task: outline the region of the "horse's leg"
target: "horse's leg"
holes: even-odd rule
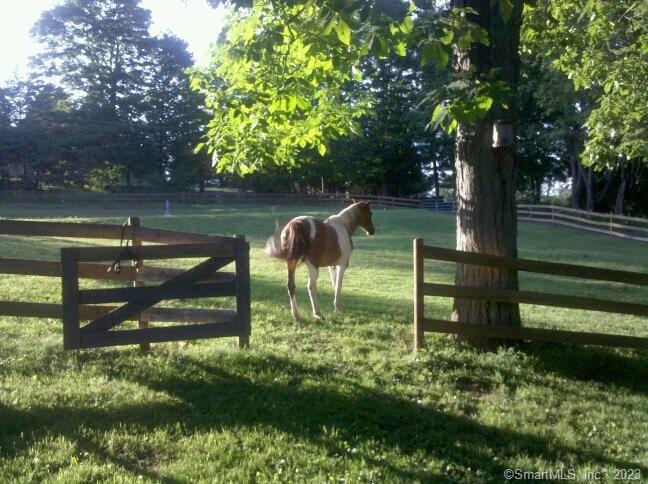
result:
[[[287,287],[290,300],[292,316],[295,321],[299,320],[299,313],[297,304],[296,299],[296,294],[295,273],[296,265],[288,261],[287,268],[287,282],[286,287]]]
[[[336,312],[341,311],[341,291],[343,278],[346,268],[346,262],[337,266],[337,274],[335,287],[334,306]]]
[[[336,266],[330,266],[328,267],[331,280],[332,288],[335,293],[336,283]]]
[[[309,263],[307,264],[309,272],[308,289],[312,307],[314,317],[317,319],[321,319],[321,312],[317,296],[317,283],[319,275],[319,269]]]

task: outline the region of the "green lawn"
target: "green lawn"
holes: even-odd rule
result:
[[[574,468],[580,478],[589,470],[607,472],[611,481],[614,469],[638,469],[643,479],[648,478],[648,352],[546,344],[480,353],[440,335],[428,335],[426,349],[412,356],[412,304],[411,239],[422,236],[428,245],[454,246],[454,222],[452,217],[414,210],[375,211],[376,237],[358,236],[343,292],[344,314],[334,314],[328,273],[322,275],[319,294],[326,319],[316,322],[308,312],[305,268],[299,271],[298,298],[305,320],[295,325],[290,317],[282,265],[262,254],[264,239],[274,231],[274,216],[270,207],[216,208],[174,206],[173,217],[162,217],[162,207],[58,208],[0,205],[0,217],[123,222],[127,215],[140,215],[143,225],[217,234],[245,233],[251,242],[253,334],[250,350],[237,350],[233,339],[159,344],[145,357],[135,347],[63,352],[61,321],[0,317],[0,482],[49,480],[63,482],[111,481],[218,482],[265,481],[466,481],[501,481],[506,467],[538,472]],[[520,256],[648,272],[648,245],[541,225],[520,225]],[[526,325],[648,336],[648,320],[582,311],[522,306]],[[609,283],[577,283],[569,279],[524,275],[522,288],[648,302],[648,291]],[[60,286],[54,278],[3,276],[0,282],[0,299],[59,302]],[[57,259],[59,246],[80,244],[55,238],[0,237],[4,257]],[[444,263],[426,264],[426,280],[452,282],[454,266]],[[429,298],[425,308],[430,317],[448,318],[451,300]],[[280,207],[275,215],[283,222],[298,214],[326,215],[314,207]],[[191,302],[215,307],[228,301],[208,300]]]

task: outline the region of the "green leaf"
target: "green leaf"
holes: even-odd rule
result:
[[[446,114],[446,108],[444,103],[440,103],[436,105],[436,106],[432,114],[431,120],[429,125],[432,129],[436,129],[440,125],[444,118]]]
[[[203,142],[197,144],[193,151],[195,153],[199,153],[205,145],[205,143]]]
[[[362,70],[355,66],[352,66],[352,75],[353,79],[359,82],[363,80],[363,75]]]
[[[468,49],[471,46],[472,42],[472,36],[471,31],[468,31],[460,38],[457,44],[459,49],[464,51]]]
[[[389,50],[387,42],[382,38],[382,36],[377,35],[376,37],[378,42],[377,43],[376,53],[379,58],[385,58],[389,55]]]
[[[444,28],[444,34],[438,39],[445,45],[449,45],[451,44],[454,37],[454,33],[451,29]]]
[[[327,148],[325,144],[321,143],[317,146],[318,153],[322,156],[323,156],[326,154],[327,150]]]
[[[493,104],[493,98],[489,96],[481,96],[476,99],[476,102],[479,109],[486,112],[489,111]]]
[[[340,18],[335,28],[338,37],[341,42],[346,45],[350,45],[351,35],[351,30],[348,24],[344,20]]]
[[[399,26],[399,27],[401,31],[402,32],[406,34],[410,33],[413,30],[414,26],[413,21],[411,16],[407,16],[404,20]]]
[[[513,5],[511,1],[512,0],[500,0],[499,7],[500,5],[500,13],[505,23],[510,19],[513,9]]]
[[[394,46],[394,50],[397,55],[401,56],[405,56],[406,54],[406,44],[403,42],[399,42]]]
[[[297,97],[295,96],[289,96],[287,99],[287,109],[289,112],[293,112],[297,106]]]
[[[442,69],[448,64],[450,56],[448,51],[443,47],[442,47],[440,43],[435,41],[426,45],[423,49],[421,55],[421,65],[425,65],[431,58],[437,68]]]
[[[333,15],[331,19],[326,26],[323,31],[323,33],[325,36],[330,34],[336,26],[338,19],[337,15]]]

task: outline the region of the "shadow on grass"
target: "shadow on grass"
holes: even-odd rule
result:
[[[441,480],[449,477],[424,468],[425,462],[434,459],[452,467],[470,468],[499,479],[508,462],[522,455],[552,462],[567,462],[574,464],[590,462],[622,468],[642,467],[637,463],[615,460],[595,451],[563,445],[555,438],[527,434],[518,430],[493,427],[463,416],[454,415],[339,378],[334,369],[324,365],[308,367],[283,357],[248,354],[237,358],[239,374],[228,371],[232,363],[212,364],[188,358],[168,362],[162,375],[155,371],[156,359],[144,363],[151,366],[146,370],[134,361],[121,367],[115,376],[173,396],[174,402],[126,404],[108,408],[94,407],[33,407],[17,410],[0,406],[0,416],[6,426],[2,454],[13,454],[30,444],[16,436],[62,435],[76,442],[79,449],[130,471],[162,480],[154,465],[108,451],[101,443],[87,438],[88,429],[98,432],[131,426],[141,432],[174,426],[179,423],[190,433],[229,428],[266,426],[322,446],[328,454],[354,460],[366,467],[378,468],[400,480]],[[378,458],[366,449],[376,446],[410,458],[408,464],[400,465]],[[358,449],[355,453],[349,453],[349,447]],[[256,375],[260,380],[251,379],[247,375]]]
[[[626,389],[636,394],[648,395],[648,351],[637,350],[630,352],[600,347],[590,347],[571,345],[545,344],[537,344],[526,347],[525,351],[534,357],[536,367],[539,371],[554,373],[570,379],[601,384]]]

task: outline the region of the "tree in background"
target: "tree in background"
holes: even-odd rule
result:
[[[615,212],[622,213],[627,191],[640,176],[641,169],[648,161],[648,126],[645,121],[648,117],[648,63],[646,57],[648,50],[648,7],[646,3],[627,0],[619,1],[572,0],[568,1],[543,0],[532,6],[528,6],[524,42],[527,47],[543,54],[546,63],[569,77],[575,90],[591,100],[584,124],[586,131],[584,149],[580,155],[581,161],[586,167],[588,193],[586,207],[591,210],[595,207],[593,169],[608,172],[603,184],[604,196],[609,188],[613,176],[618,177],[618,189],[612,205]],[[578,184],[578,177],[574,177],[574,183]]]
[[[149,33],[150,12],[139,5],[139,0],[68,0],[43,14],[32,30],[33,36],[45,46],[45,51],[36,58],[34,65],[39,79],[51,79],[62,87],[67,98],[67,129],[59,141],[66,154],[64,159],[54,150],[49,150],[53,156],[59,156],[59,172],[67,181],[76,180],[76,186],[105,187],[108,180],[114,180],[116,172],[122,172],[129,186],[135,178],[153,185],[186,188],[197,181],[203,184],[206,175],[205,158],[192,154],[206,118],[196,96],[188,88],[188,77],[184,70],[193,64],[185,43],[174,37],[152,38]],[[28,132],[31,140],[45,147],[38,131]],[[84,182],[87,175],[92,181],[89,185]],[[22,124],[30,125],[26,117]]]

